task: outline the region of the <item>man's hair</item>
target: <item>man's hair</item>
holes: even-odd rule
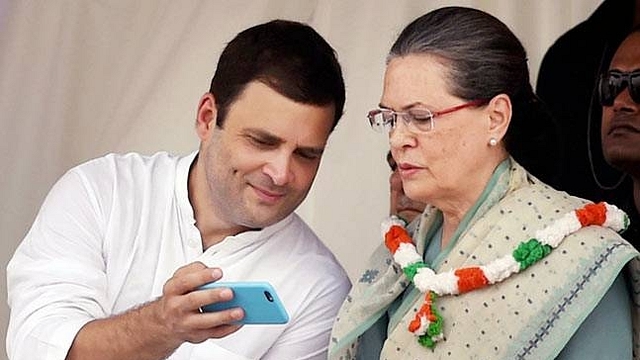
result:
[[[215,97],[218,115],[216,121],[217,127],[223,127],[229,108],[251,81],[259,81],[285,97],[300,103],[320,106],[335,105],[334,121],[330,130],[334,129],[342,115],[345,101],[345,87],[341,69],[334,50],[314,29],[307,25],[298,22],[282,20],[274,20],[269,22],[252,27],[241,32],[227,45],[220,56],[209,90]]]

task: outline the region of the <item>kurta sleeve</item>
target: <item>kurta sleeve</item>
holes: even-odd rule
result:
[[[107,316],[105,263],[102,253],[105,209],[101,207],[96,189],[91,187],[82,173],[74,169],[63,176],[54,186],[45,200],[33,225],[7,266],[8,303],[11,309],[7,340],[7,351],[12,360],[42,359],[63,360],[80,328],[90,320]]]

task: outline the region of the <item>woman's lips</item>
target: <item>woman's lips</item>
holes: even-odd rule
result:
[[[402,178],[409,176],[410,176],[416,173],[422,169],[422,167],[413,164],[407,163],[400,163],[402,164],[398,164],[398,169]]]

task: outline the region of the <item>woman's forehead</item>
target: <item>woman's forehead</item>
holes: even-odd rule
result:
[[[438,103],[446,98],[451,96],[448,91],[447,77],[448,69],[438,57],[431,55],[408,55],[391,59],[385,73],[383,94],[381,103],[394,108],[408,106],[412,104],[420,103],[426,106]]]

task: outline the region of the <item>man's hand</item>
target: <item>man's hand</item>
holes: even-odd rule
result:
[[[164,325],[168,334],[174,334],[182,342],[200,343],[210,338],[221,338],[238,330],[241,326],[233,323],[243,318],[244,314],[241,308],[230,309],[218,312],[202,313],[199,309],[208,304],[232,300],[233,294],[230,289],[223,288],[217,289],[197,290],[197,288],[207,283],[219,280],[222,276],[222,271],[217,268],[208,268],[201,263],[195,262],[178,269],[170,279],[164,284],[162,297],[158,300],[156,309],[159,323]]]
[[[234,323],[243,318],[244,314],[240,308],[202,314],[199,309],[206,304],[231,300],[233,296],[232,290],[224,288],[197,290],[201,285],[218,280],[222,277],[222,271],[217,268],[208,268],[200,262],[195,262],[178,269],[170,279],[164,284],[162,296],[156,300],[134,308],[122,314],[89,322],[79,331],[66,358],[68,360],[84,359],[105,360],[127,359],[154,360],[164,359],[172,353],[184,342],[199,343],[211,338],[221,338],[238,330],[242,326]]]

